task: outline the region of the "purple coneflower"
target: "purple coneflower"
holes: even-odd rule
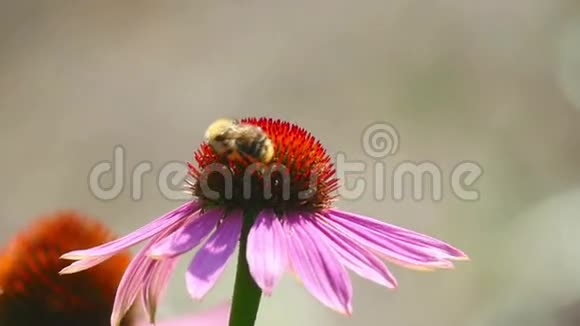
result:
[[[182,254],[201,246],[188,267],[186,278],[187,289],[193,298],[200,299],[214,286],[240,241],[240,260],[246,262],[253,279],[266,296],[271,294],[284,272],[289,270],[296,274],[306,289],[323,304],[343,314],[351,315],[352,286],[347,270],[388,288],[396,288],[397,281],[379,257],[402,266],[426,270],[454,267],[452,261],[469,259],[464,253],[448,244],[425,235],[332,207],[338,185],[335,170],[328,155],[320,143],[305,130],[291,123],[264,118],[249,118],[240,122],[260,127],[268,135],[274,147],[274,158],[266,164],[251,164],[244,160],[223,159],[205,142],[195,154],[196,166],[190,164],[192,200],[120,239],[93,248],[66,253],[62,258],[77,260],[61,273],[73,273],[95,266],[119,252],[146,240],[150,240],[130,263],[117,292],[113,322],[118,321],[140,293],[153,310],[159,291],[167,281],[176,259]]]

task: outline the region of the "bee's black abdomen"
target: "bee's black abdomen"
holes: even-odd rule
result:
[[[267,136],[262,135],[259,137],[254,139],[250,142],[244,142],[238,141],[238,150],[243,154],[256,160],[260,160],[263,155],[264,148],[265,144],[268,140]]]

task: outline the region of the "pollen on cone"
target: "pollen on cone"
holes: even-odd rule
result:
[[[58,258],[64,253],[73,250],[98,245],[111,240],[112,236],[108,229],[97,222],[72,211],[66,211],[47,216],[35,221],[26,229],[15,236],[2,251],[0,255],[0,325],[51,325],[70,326],[74,325],[103,326],[108,325],[117,286],[130,259],[129,253],[115,256],[93,269],[72,275],[60,275],[58,272],[69,263]],[[130,317],[123,324],[129,325]]]

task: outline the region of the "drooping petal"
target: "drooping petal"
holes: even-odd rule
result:
[[[425,248],[432,248],[434,253],[451,260],[469,260],[468,256],[460,250],[442,241],[424,234],[390,224],[385,223],[362,215],[346,212],[336,209],[330,209],[329,212],[338,218],[352,221],[358,224],[364,225],[386,236]]]
[[[211,308],[206,311],[199,313],[176,317],[170,319],[162,320],[155,325],[157,326],[227,326],[229,321],[231,305],[230,301]],[[151,326],[151,323],[142,322],[144,323],[138,323],[137,326]]]
[[[151,324],[156,324],[156,313],[157,305],[167,286],[171,275],[175,267],[178,258],[167,258],[156,261],[151,271],[146,276],[141,294],[142,302],[145,311]]]
[[[305,222],[303,216],[297,215],[289,215],[283,224],[287,233],[288,247],[288,253],[291,265],[302,281],[303,284],[310,293],[321,302],[330,308],[342,313],[349,315],[352,313],[351,299],[352,299],[352,286],[347,272],[332,250],[325,242],[319,239],[324,235],[309,222]]]
[[[372,253],[341,233],[336,231],[325,223],[319,219],[314,219],[313,223],[324,235],[327,239],[329,244],[338,256],[342,264],[360,276],[388,288],[397,288],[397,283],[396,279],[385,265],[385,264]]]
[[[111,316],[111,326],[118,326],[125,315],[131,307],[140,291],[142,290],[146,277],[153,269],[158,262],[146,256],[145,254],[148,249],[147,245],[139,251],[127,268],[118,286],[114,303]]]
[[[186,275],[186,281],[188,290],[192,298],[197,299],[201,299],[214,285],[223,272],[229,259],[235,250],[241,233],[242,217],[241,211],[235,211],[227,216],[217,229],[197,253],[188,268]]]
[[[166,257],[175,257],[193,249],[205,238],[209,235],[219,220],[223,215],[223,209],[214,209],[196,217],[193,221],[187,223],[179,229],[152,247],[149,253],[150,256],[155,258]]]
[[[148,239],[165,230],[173,226],[181,220],[189,216],[199,209],[200,205],[197,201],[193,201],[184,204],[176,209],[171,211],[123,237],[96,247],[88,249],[71,251],[61,256],[61,259],[78,260],[94,257],[102,256],[113,255],[143,241]]]
[[[342,233],[356,242],[380,254],[386,259],[394,263],[410,268],[422,270],[432,270],[438,268],[452,268],[453,264],[447,260],[425,251],[411,250],[414,248],[409,248],[404,246],[399,242],[387,237],[364,224],[358,224],[350,220],[337,218],[334,214],[326,214],[322,217],[326,220],[329,226]]]
[[[285,232],[278,218],[272,210],[266,209],[259,213],[248,236],[247,250],[246,254],[250,272],[257,284],[263,291],[265,295],[270,295],[272,290],[282,277],[286,269],[288,260],[287,253]]]
[[[135,256],[127,268],[118,286],[113,306],[111,317],[111,326],[118,326],[120,322],[135,301],[140,292],[144,290],[145,286],[149,284],[147,279],[151,280],[151,276],[155,274],[156,270],[162,262],[149,258],[146,254],[155,243],[165,237],[176,229],[181,225],[175,225],[155,235]],[[162,267],[161,272],[170,272],[172,268],[168,271]]]

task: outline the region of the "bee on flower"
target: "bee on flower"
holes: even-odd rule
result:
[[[205,139],[216,155],[227,161],[237,161],[258,162],[266,164],[270,162],[274,155],[274,147],[272,141],[264,131],[258,126],[248,123],[241,123],[237,120],[233,119],[219,119],[212,123],[205,132]]]

